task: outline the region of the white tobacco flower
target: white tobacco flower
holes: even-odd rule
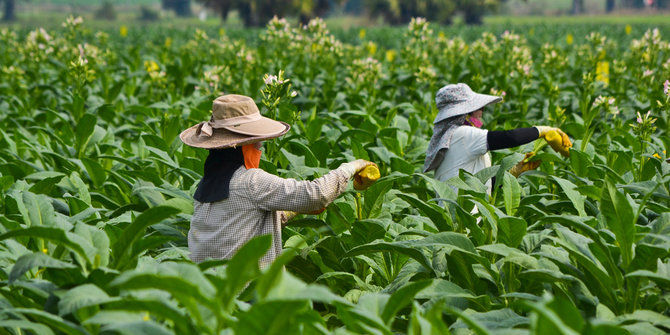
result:
[[[266,85],[270,85],[277,82],[277,77],[274,75],[268,75],[270,76],[266,76],[266,79],[265,77],[264,81]]]

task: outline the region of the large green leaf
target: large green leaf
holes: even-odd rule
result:
[[[615,186],[610,181],[606,181],[605,185],[603,188],[600,205],[601,212],[605,219],[608,228],[615,234],[617,243],[621,252],[622,262],[623,267],[627,268],[633,257],[633,245],[636,239],[636,229],[635,224],[637,220],[634,210],[625,194],[617,190]]]
[[[503,243],[508,246],[513,247],[517,247],[521,242],[526,234],[527,225],[525,220],[521,218],[508,216],[498,218],[498,233],[497,235],[498,241]]]
[[[174,333],[164,326],[158,323],[151,320],[143,320],[139,321],[123,322],[118,322],[110,323],[102,327],[101,328],[101,332],[112,332],[117,333],[122,335],[143,334],[170,335]]]
[[[246,286],[248,282],[256,277],[260,274],[259,265],[260,260],[270,248],[272,241],[272,235],[261,235],[252,239],[242,246],[230,260],[227,264],[226,269],[226,278],[225,287],[219,291],[220,297],[223,299],[225,307],[230,308],[234,297]]]
[[[442,311],[439,304],[435,304],[430,308],[422,313],[422,309],[417,302],[414,301],[407,332],[408,335],[422,335],[426,334],[433,335],[441,335],[450,334],[449,330],[442,318]]]
[[[432,283],[433,282],[429,280],[414,282],[403,287],[394,292],[389,299],[384,308],[381,315],[382,318],[387,324],[391,322],[393,317],[403,308],[411,304],[416,294]]]
[[[18,258],[11,271],[8,278],[10,282],[16,281],[28,271],[36,267],[40,267],[62,269],[76,268],[76,266],[72,264],[55,259],[41,252],[36,252],[23,255]]]
[[[29,330],[36,334],[45,335],[50,335],[55,333],[49,328],[45,325],[41,323],[24,320],[14,320],[8,319],[6,320],[0,320],[0,328],[7,329],[18,329]]]
[[[133,249],[133,245],[143,234],[146,228],[163,220],[179,212],[174,207],[163,206],[158,206],[149,209],[136,218],[130,225],[125,228],[120,238],[113,244],[112,249],[113,260],[110,266],[115,269],[123,269],[130,265],[137,256],[132,254]]]
[[[83,157],[85,150],[94,131],[97,119],[95,115],[86,113],[79,120],[75,129],[76,141],[76,150],[79,158]]]
[[[666,261],[665,263],[660,260],[662,259],[657,259],[657,268],[655,272],[647,270],[638,270],[630,273],[625,276],[628,277],[638,277],[647,278],[655,282],[659,286],[667,290],[670,288],[670,260]]]
[[[420,212],[432,220],[435,225],[441,231],[449,231],[453,229],[453,224],[450,216],[445,214],[445,210],[436,205],[425,202],[419,199],[414,196],[407,194],[398,194],[398,197],[406,201],[415,208],[417,208]]]
[[[514,215],[520,203],[522,190],[516,178],[507,171],[503,176],[503,180],[502,185],[504,202],[507,215],[512,216]]]
[[[299,333],[301,324],[298,317],[301,314],[309,314],[308,304],[303,301],[284,301],[278,300],[274,301],[260,302],[255,304],[247,311],[238,315],[238,319],[233,328],[236,334],[255,334],[262,335],[295,333]],[[322,325],[323,321],[315,318],[310,318],[309,321],[318,323]]]
[[[59,315],[63,316],[74,312],[81,308],[91,306],[103,304],[111,300],[108,294],[93,284],[84,284],[71,289],[66,292],[60,297],[60,301],[58,303],[58,307]]]
[[[555,176],[551,176],[560,186],[563,191],[570,200],[580,216],[586,216],[584,205],[585,199],[586,197],[579,193],[576,189],[577,186],[571,182],[565,179],[560,178]]]
[[[472,310],[467,310],[462,313],[467,316],[488,330],[499,330],[509,332],[513,332],[514,328],[528,324],[529,322],[528,318],[519,315],[509,308],[504,308],[485,312],[476,312]],[[453,329],[463,328],[467,327],[467,324],[461,320],[459,320],[450,327]]]
[[[58,316],[41,310],[25,308],[11,308],[11,309],[0,310],[0,314],[13,313],[19,314],[34,320],[39,323],[47,326],[54,330],[67,334],[80,335],[85,335],[89,334],[84,328]]]

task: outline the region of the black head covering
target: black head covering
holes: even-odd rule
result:
[[[245,164],[241,147],[236,148],[211,149],[208,156],[205,161],[204,168],[204,174],[194,194],[194,199],[200,202],[217,202],[228,198],[229,194],[229,184],[232,176],[239,166]]]

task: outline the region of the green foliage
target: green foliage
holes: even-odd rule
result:
[[[668,42],[652,30],[629,37],[622,27],[567,26],[549,29],[539,25],[521,26],[526,35],[465,30],[461,38],[418,18],[406,28],[373,30],[340,40],[318,19],[296,29],[285,20],[273,19],[264,31],[241,31],[237,37],[200,30],[136,29],[95,32],[73,17],[59,31],[0,29],[0,121],[0,247],[0,334],[76,334],[119,333],[201,334],[337,333],[486,334],[590,334],[665,333],[670,331],[670,168],[668,164],[668,96],[662,82],[670,76]],[[362,157],[378,163],[383,178],[359,196],[350,188],[319,216],[299,217],[283,231],[284,252],[271,264],[258,264],[272,242],[268,235],[252,239],[229,260],[211,260],[197,265],[188,260],[187,237],[194,191],[207,152],[184,146],[177,137],[182,129],[208,118],[211,101],[222,92],[254,96],[263,113],[291,123],[292,131],[272,144],[272,159],[264,167],[284,177],[308,179],[323,175],[343,162]],[[567,159],[548,148],[538,151],[541,167],[515,178],[507,172],[533,145],[492,153],[493,166],[474,175],[465,173],[444,183],[420,173],[435,114],[434,91],[449,82],[465,82],[479,92],[505,95],[505,102],[491,107],[483,116],[488,129],[507,129],[542,124],[562,127],[576,143]],[[495,175],[496,183],[490,195],[484,183]]]

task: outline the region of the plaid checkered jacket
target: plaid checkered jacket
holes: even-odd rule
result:
[[[229,197],[221,201],[210,203],[194,202],[194,210],[188,235],[188,244],[193,262],[201,262],[208,259],[230,259],[237,250],[253,237],[265,234],[272,234],[273,242],[270,249],[261,260],[261,265],[266,265],[273,261],[282,251],[282,238],[281,234],[282,218],[281,211],[285,210],[304,213],[324,208],[345,190],[351,175],[340,167],[313,181],[300,181],[293,179],[285,179],[271,174],[259,169],[247,169],[243,165],[234,172],[230,182]]]

